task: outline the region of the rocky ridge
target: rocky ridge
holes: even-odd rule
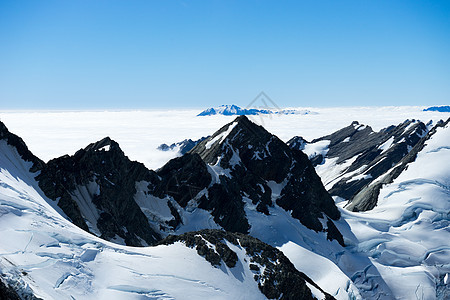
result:
[[[185,243],[186,246],[196,249],[198,254],[211,263],[211,265],[218,268],[223,264],[230,268],[235,267],[238,261],[238,256],[236,252],[240,250],[245,252],[246,258],[243,263],[247,265],[254,274],[254,279],[258,284],[259,290],[269,299],[313,299],[311,292],[307,285],[307,283],[319,290],[325,297],[325,299],[335,299],[325,292],[304,274],[298,271],[286,257],[282,252],[275,248],[266,244],[255,238],[244,234],[227,232],[219,230],[203,230],[196,232],[191,232],[176,236],[172,235],[161,241],[160,244],[168,245],[177,242]]]
[[[279,139],[242,116],[201,142],[183,156],[174,159],[155,172],[147,169],[143,164],[129,160],[115,141],[105,138],[78,151],[73,156],[67,155],[51,160],[46,164],[34,157],[25,146],[24,155],[33,161],[33,170],[38,171],[36,179],[43,192],[59,206],[74,224],[104,239],[132,246],[153,245],[166,235],[207,228],[220,228],[233,232],[248,233],[251,226],[244,208],[254,205],[259,213],[269,215],[269,208],[276,205],[289,212],[305,226],[317,232],[325,232],[327,239],[339,241],[343,246],[343,237],[332,222],[341,216],[306,156],[298,151],[293,151]],[[15,135],[10,134],[13,141]]]
[[[346,208],[353,211],[364,211],[369,210],[376,206],[379,194],[382,186],[391,183],[406,169],[408,164],[415,161],[418,153],[422,150],[426,143],[426,141],[430,139],[439,127],[446,127],[450,121],[450,118],[444,122],[442,121],[438,123],[424,136],[417,142],[414,146],[394,167],[374,181],[366,185],[355,194]]]
[[[333,196],[338,196],[344,199],[350,200],[367,185],[384,174],[403,159],[428,132],[428,126],[417,120],[408,120],[396,126],[390,126],[378,132],[374,132],[371,127],[354,122],[350,125],[331,134],[314,140],[309,143],[305,141],[300,137],[294,137],[287,143],[292,149],[302,149],[308,153],[308,147],[313,150],[315,145],[326,144],[324,151],[320,152],[309,151],[309,158],[321,175],[328,192]],[[369,205],[364,210],[373,207]]]

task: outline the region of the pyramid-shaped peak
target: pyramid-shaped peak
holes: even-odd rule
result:
[[[266,129],[259,125],[253,122],[247,117],[244,115],[236,117],[232,122],[227,124],[220,129],[216,132],[209,138],[210,142],[220,140],[220,143],[224,142],[227,137],[235,138],[238,133],[246,138],[250,138],[254,139],[259,137],[261,138],[265,137],[272,136]]]
[[[269,142],[276,139],[280,149],[289,148],[283,142],[270,133],[263,127],[253,122],[245,116],[238,116],[231,122],[225,125],[208,138],[195,146],[190,152],[193,153],[198,153],[203,160],[208,163],[213,164],[217,162],[218,157],[228,156],[224,154],[232,152],[241,155],[248,152],[255,152],[256,157],[259,157],[259,153],[267,153],[261,156],[262,158],[270,155],[267,147]]]

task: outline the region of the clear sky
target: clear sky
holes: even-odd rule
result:
[[[261,91],[265,92],[280,106],[417,105],[450,105],[450,1],[416,1],[412,0],[364,1],[200,1],[78,0],[74,1],[56,0],[0,0],[0,109],[72,109],[199,108],[233,103],[244,107]]]

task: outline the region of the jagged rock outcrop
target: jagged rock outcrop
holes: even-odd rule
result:
[[[49,198],[58,201],[58,204],[72,221],[78,226],[102,237],[107,240],[113,240],[121,237],[127,245],[139,246],[147,244],[152,244],[161,239],[160,235],[150,225],[147,219],[133,198],[136,193],[136,181],[152,181],[157,179],[157,175],[153,172],[148,170],[143,164],[130,161],[124,154],[117,143],[109,138],[105,138],[78,151],[72,156],[66,155],[48,162],[36,178],[39,182],[39,186]]]
[[[228,244],[234,245],[237,249],[244,251],[246,258],[240,263],[247,264],[249,269],[254,273],[254,279],[258,284],[260,290],[268,299],[313,299],[311,292],[306,283],[310,284],[320,291],[325,295],[325,299],[335,299],[326,293],[304,274],[298,271],[284,254],[276,248],[266,244],[255,238],[244,234],[226,232],[219,230],[201,230],[203,231],[191,232],[176,236],[172,235],[161,241],[160,244],[168,245],[177,242],[185,243],[188,247],[196,249],[198,254],[203,257],[215,267],[219,267],[223,264],[230,268],[235,267],[238,260],[238,254]]]
[[[450,118],[445,122],[439,122],[423,137],[418,141],[415,145],[396,165],[392,170],[382,176],[377,180],[365,186],[357,193],[353,196],[350,202],[346,207],[348,210],[355,211],[364,211],[372,209],[376,206],[381,188],[385,185],[391,183],[406,169],[408,164],[415,161],[418,153],[422,150],[426,143],[433,135],[438,127],[444,127],[448,125]]]
[[[309,142],[302,137],[300,136],[296,136],[292,138],[286,143],[291,149],[296,149],[302,151],[303,151],[305,147]]]
[[[21,300],[21,299],[15,290],[7,284],[3,282],[3,281],[0,277],[0,300]]]
[[[32,163],[30,170],[30,172],[36,172],[42,169],[45,163],[34,155],[29,150],[24,141],[18,136],[10,132],[9,131],[3,122],[0,121],[0,140],[6,141],[8,145],[10,145],[15,148],[18,153],[22,158],[23,160],[28,161]]]
[[[428,131],[427,127],[424,123],[414,120],[408,120],[396,126],[390,126],[378,132],[374,132],[371,127],[362,125],[355,121],[350,125],[331,134],[314,140],[310,143],[299,144],[294,138],[288,143],[291,148],[298,149],[300,145],[308,153],[308,147],[312,148],[320,143],[328,143],[324,152],[318,154],[310,153],[309,158],[316,167],[324,163],[326,158],[330,165],[323,175],[328,179],[324,183],[330,194],[350,200],[365,186],[384,174],[408,154],[419,141]],[[334,177],[329,176],[333,173],[333,169],[337,170]]]
[[[25,285],[23,281],[12,279],[14,278],[4,278],[0,272],[0,300],[43,300],[37,297],[33,294],[31,289]],[[23,276],[27,276],[26,272],[22,271],[21,274]]]

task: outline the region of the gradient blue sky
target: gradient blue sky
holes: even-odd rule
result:
[[[0,0],[0,109],[113,109],[206,107],[232,103],[245,106],[261,91],[265,91],[279,106],[419,105],[450,105],[450,1],[224,1],[132,1],[96,0],[56,1],[46,0],[14,1]]]

